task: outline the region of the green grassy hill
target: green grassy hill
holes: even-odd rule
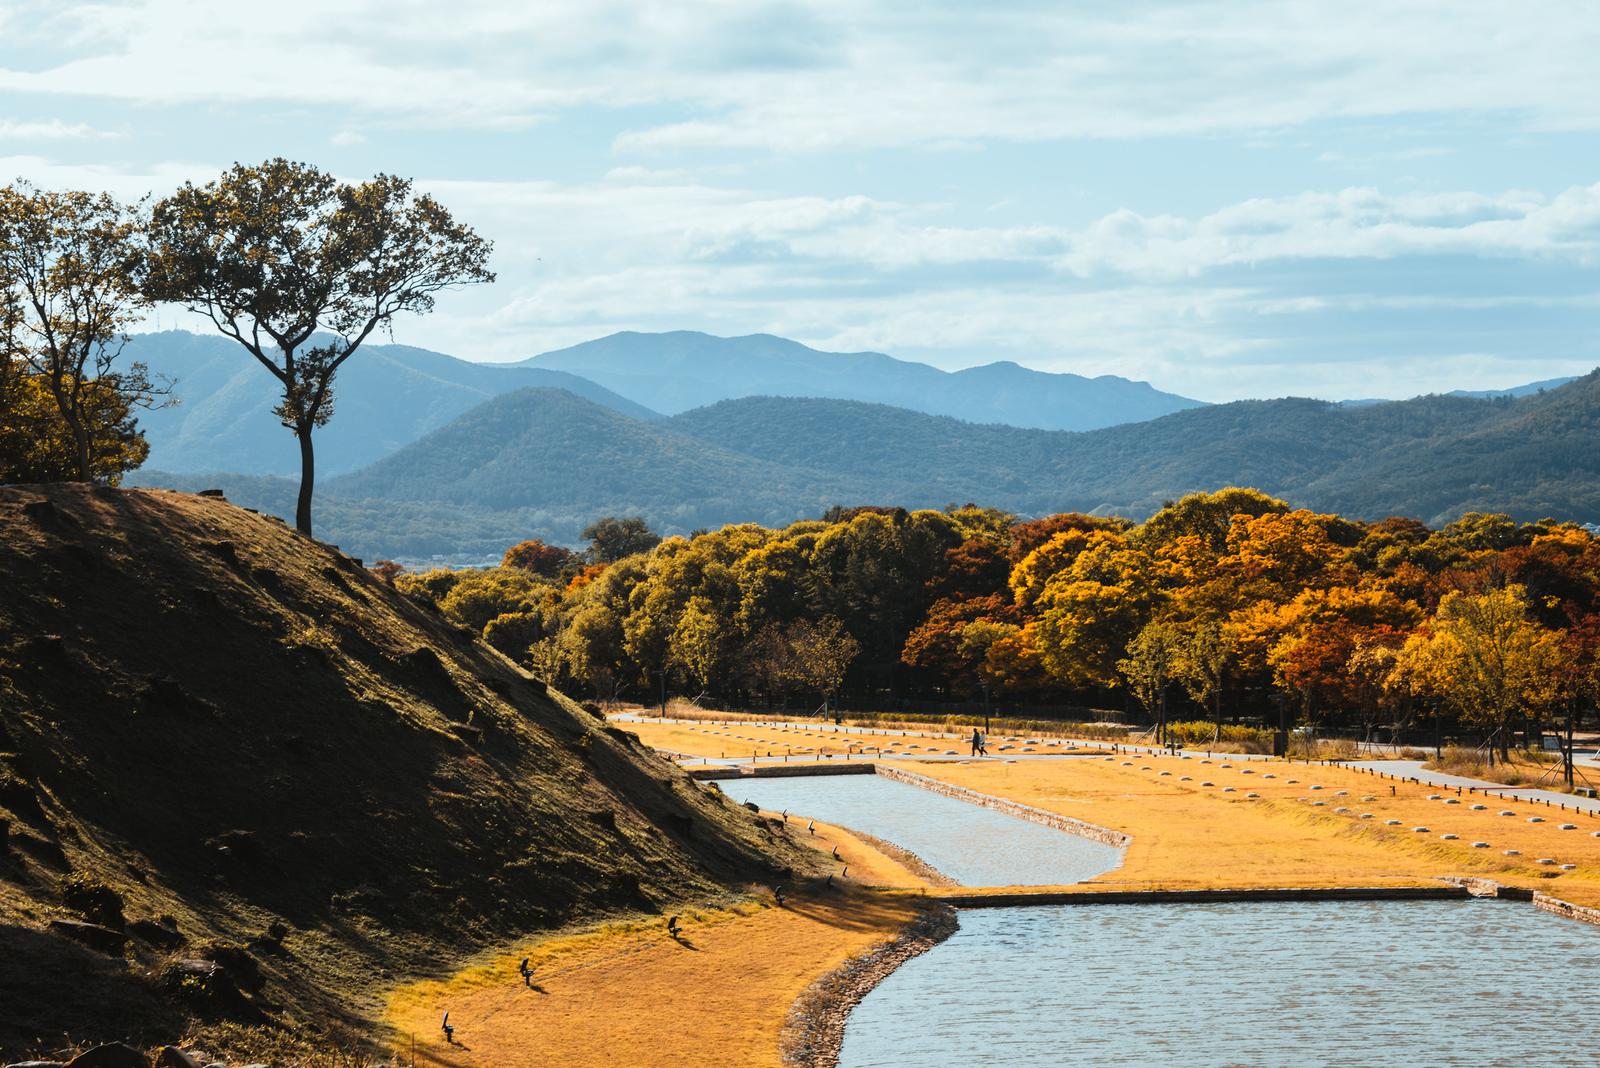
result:
[[[0,1061],[73,1039],[164,1040],[229,1019],[272,1024],[311,1040],[343,1029],[369,1034],[377,997],[391,979],[440,973],[477,949],[515,935],[597,917],[653,911],[684,901],[725,898],[745,881],[772,879],[799,854],[748,814],[525,674],[488,647],[400,596],[343,555],[229,503],[168,492],[55,486],[0,488],[0,813]]]

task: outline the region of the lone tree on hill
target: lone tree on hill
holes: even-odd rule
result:
[[[170,389],[152,382],[144,363],[117,366],[127,333],[146,302],[139,289],[143,224],[139,207],[122,204],[107,194],[38,190],[25,183],[0,188],[0,436],[5,442],[0,460],[6,479],[112,481],[142,461],[149,448],[136,428],[133,409],[157,407]]]
[[[435,293],[455,286],[494,281],[486,265],[493,247],[426,194],[413,194],[411,180],[382,174],[359,184],[342,183],[312,165],[277,158],[256,166],[237,165],[201,188],[190,183],[154,206],[150,231],[150,267],[145,291],[151,299],[176,302],[209,317],[218,329],[244,347],[278,382],[282,390],[274,415],[297,436],[301,457],[301,478],[296,513],[296,528],[309,536],[315,473],[313,431],[332,417],[335,372],[377,328],[389,329],[395,314],[431,312]]]

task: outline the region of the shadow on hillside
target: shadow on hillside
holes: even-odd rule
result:
[[[0,925],[0,1062],[53,1052],[62,1046],[65,1036],[81,1043],[130,1039],[137,1044],[169,1039],[183,1030],[184,1018],[165,998],[154,981],[140,974],[123,960],[98,953],[44,931],[13,925]]]

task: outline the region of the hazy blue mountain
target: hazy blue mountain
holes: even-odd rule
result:
[[[556,370],[473,363],[419,348],[368,343],[337,374],[334,419],[315,434],[319,473],[330,475],[367,465],[499,394],[531,386],[563,389],[639,419],[655,418],[654,412],[580,377]],[[154,372],[174,378],[180,405],[140,414],[140,424],[152,446],[147,467],[168,472],[232,471],[247,474],[299,475],[299,456],[295,438],[271,415],[278,383],[237,342],[218,336],[169,331],[135,336],[126,349],[126,359],[146,361]]]
[[[882,403],[925,413],[948,415],[969,421],[1046,429],[1083,430],[1146,420],[1202,404],[1197,401],[1162,392],[1146,383],[1113,376],[1088,377],[1035,371],[1007,361],[951,372],[873,352],[824,353],[794,341],[765,334],[726,338],[690,331],[664,333],[624,332],[531,358],[524,365],[576,372],[656,411],[673,414],[727,399],[754,396],[821,397]]]
[[[1557,388],[1575,380],[1577,376],[1568,376],[1544,380],[1498,390],[1453,390],[1447,395],[1480,398],[1488,398],[1504,396],[1519,397]]]
[[[745,520],[773,524],[819,514],[832,504],[881,504],[928,508],[973,501],[1033,516],[1072,509],[1142,518],[1181,494],[1233,485],[1255,486],[1302,506],[1369,519],[1406,514],[1437,525],[1470,510],[1505,511],[1523,520],[1548,516],[1583,522],[1600,522],[1600,376],[1599,372],[1555,389],[1518,398],[1428,397],[1357,407],[1297,398],[1206,406],[1143,423],[1083,432],[1046,431],[967,422],[883,405],[841,400],[761,397],[727,401],[662,420],[636,420],[563,391],[527,389],[497,397],[369,467],[323,483],[317,502],[319,534],[363,556],[491,555],[523,537],[539,536],[572,544],[584,524],[603,514],[641,514],[669,534]],[[138,481],[195,489],[203,482],[224,486],[238,502],[287,516],[292,510],[292,481],[221,476],[188,479],[140,471]]]

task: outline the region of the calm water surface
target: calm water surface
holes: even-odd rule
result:
[[[718,784],[736,802],[753,801],[764,808],[819,819],[882,838],[917,854],[922,860],[968,886],[1057,885],[1078,882],[1110,870],[1122,863],[1120,849],[876,775],[722,779]]]
[[[1417,903],[1257,903],[1043,907],[962,911],[960,931],[939,947],[907,963],[865,998],[848,1020],[840,1068],[947,1068],[951,1066],[1163,1065],[1382,1066],[1595,1065],[1600,1012],[1600,928],[1550,916],[1522,903],[1483,901]]]

